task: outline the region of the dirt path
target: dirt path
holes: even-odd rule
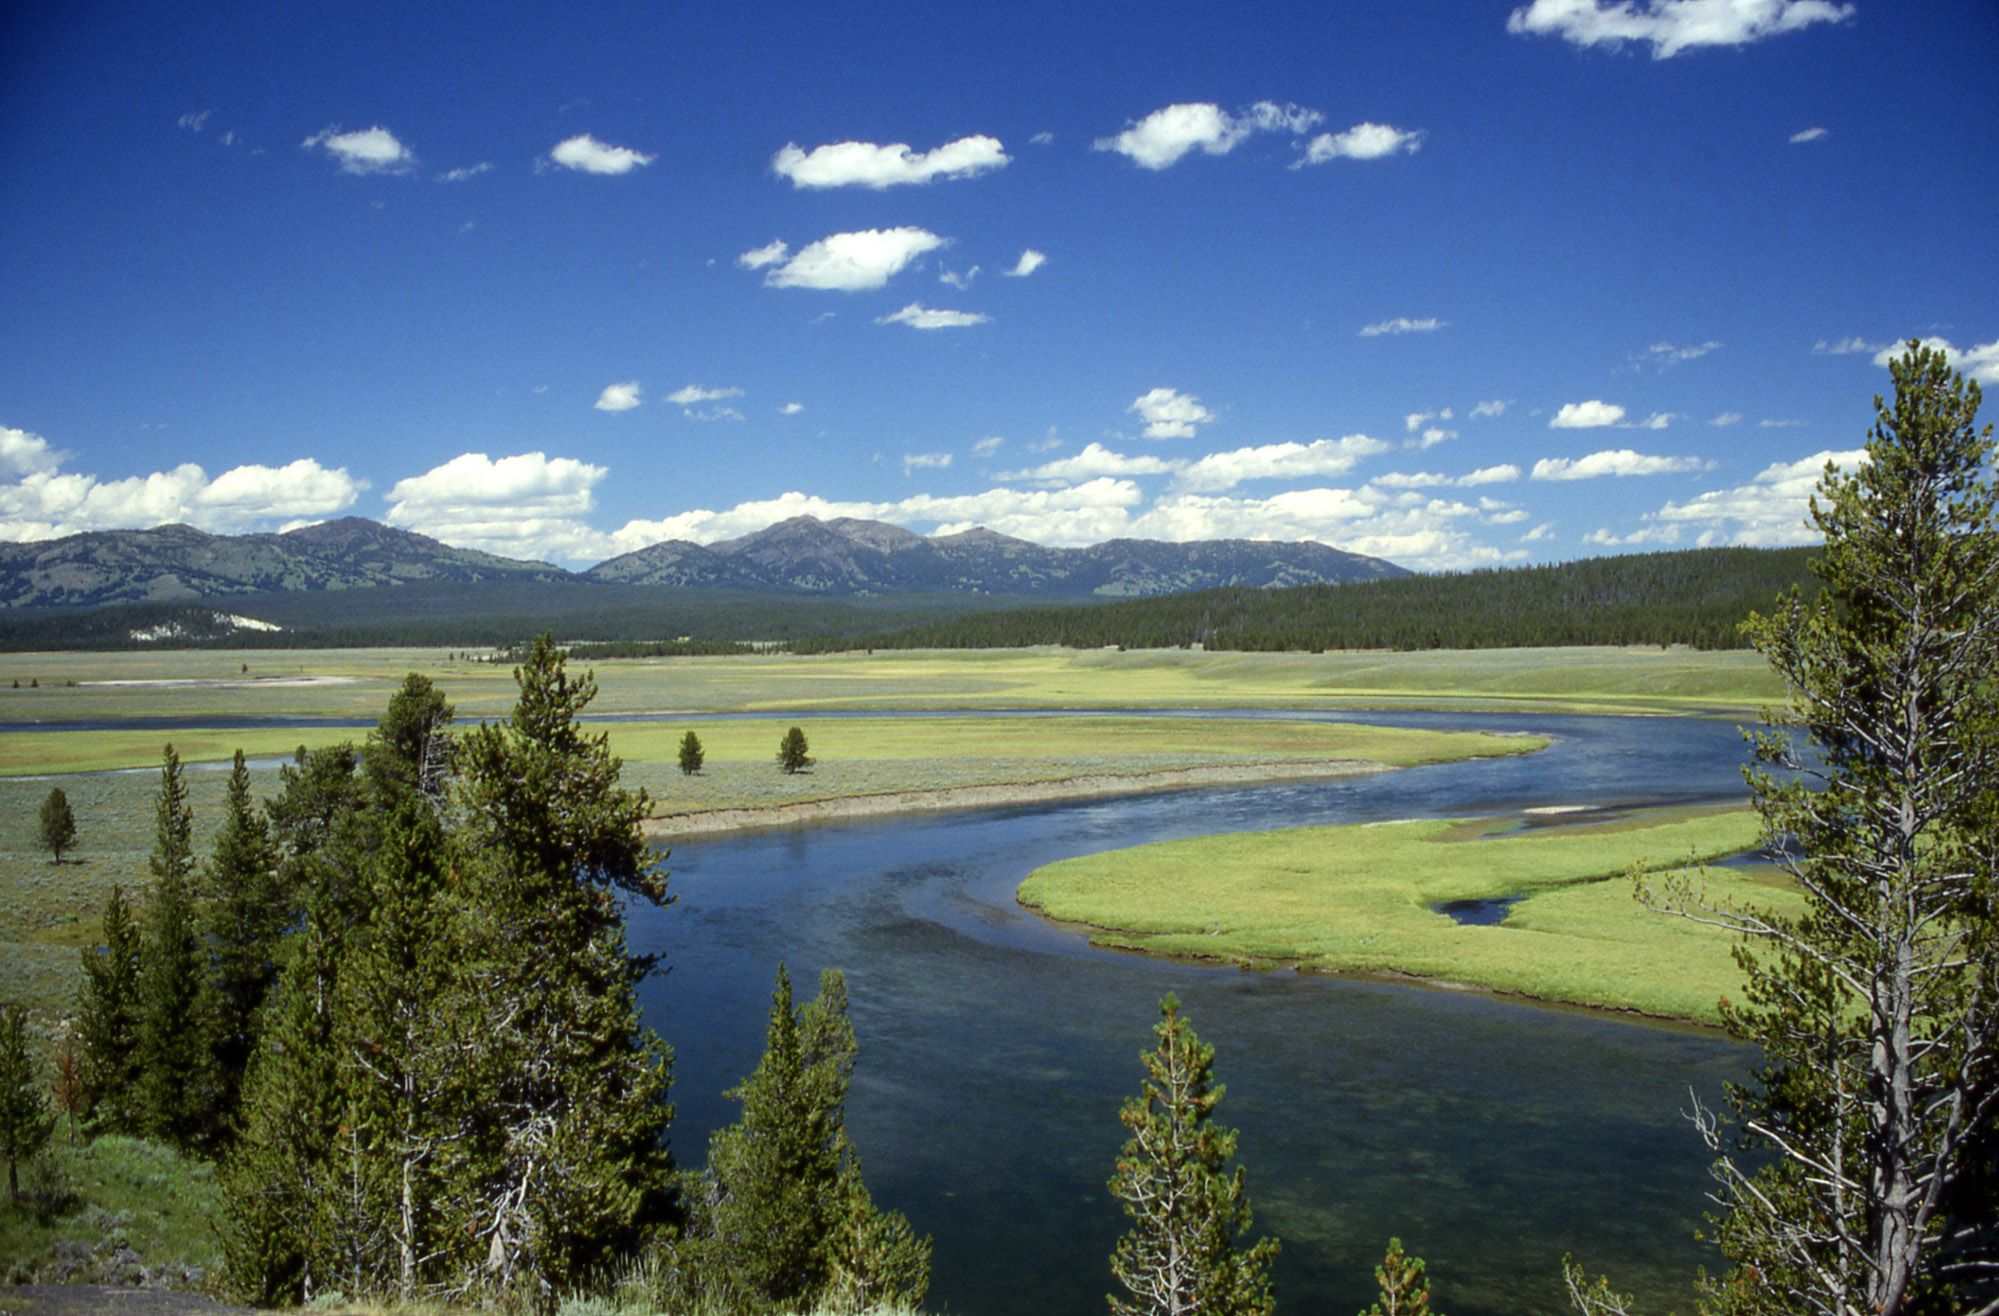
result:
[[[1369,761],[1337,760],[1333,761],[1236,764],[1125,774],[1084,775],[1050,780],[891,792],[808,801],[756,808],[726,808],[656,816],[645,823],[646,834],[657,839],[807,823],[961,809],[986,808],[1112,796],[1164,790],[1282,780],[1330,778],[1373,774],[1390,770],[1385,765]]]
[[[0,1316],[150,1316],[252,1316],[251,1309],[223,1304],[203,1295],[162,1289],[125,1288],[95,1285],[25,1285],[0,1287]]]

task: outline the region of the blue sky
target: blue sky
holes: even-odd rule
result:
[[[1985,149],[1999,110],[1999,5],[1809,0],[1364,0],[1334,5],[411,6],[27,4],[0,21],[0,539],[185,521],[217,531],[264,530],[354,513],[509,555],[584,564],[666,538],[723,539],[795,513],[881,517],[929,534],[980,524],[1055,545],[1117,537],[1314,539],[1430,570],[1676,545],[1804,542],[1803,501],[1825,459],[1860,448],[1889,345],[1913,336],[1947,342],[1968,374],[1999,384],[1999,186]]]

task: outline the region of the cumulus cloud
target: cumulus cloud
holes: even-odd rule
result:
[[[918,257],[946,245],[947,240],[918,226],[887,229],[873,229],[831,234],[791,254],[782,240],[743,254],[737,262],[748,269],[766,268],[765,286],[848,291],[878,289]]]
[[[774,240],[764,246],[742,253],[736,262],[745,269],[760,269],[783,262],[789,253],[788,244],[781,240]]]
[[[1700,458],[1648,455],[1628,449],[1601,450],[1578,459],[1546,458],[1537,461],[1532,470],[1533,480],[1562,481],[1610,477],[1623,477],[1692,472],[1710,468],[1713,464]]]
[[[1510,404],[1507,400],[1495,400],[1479,402],[1471,408],[1470,415],[1474,418],[1496,418],[1502,416]]]
[[[334,125],[305,139],[301,144],[302,149],[321,149],[338,162],[342,171],[357,175],[407,173],[416,166],[416,154],[385,127],[375,126],[362,130],[343,132]]]
[[[1553,522],[1542,522],[1521,536],[1519,542],[1525,543],[1545,541],[1553,536],[1554,526]]]
[[[1364,458],[1392,450],[1389,444],[1361,433],[1334,439],[1322,439],[1308,443],[1288,442],[1243,448],[1210,454],[1188,463],[1175,479],[1175,488],[1205,492],[1225,490],[1250,480],[1279,478],[1293,479],[1344,474]]]
[[[1434,447],[1439,444],[1458,437],[1458,431],[1433,426],[1423,429],[1417,437],[1405,441],[1404,446],[1424,450]]]
[[[1179,459],[1123,455],[1092,442],[1076,455],[1052,461],[1031,469],[1001,474],[998,478],[1005,480],[1029,480],[1047,483],[1076,484],[1104,476],[1127,477],[1141,475],[1156,475],[1180,471],[1186,463]],[[986,440],[982,443],[994,443],[996,451],[997,440]]]
[[[1180,393],[1173,388],[1157,387],[1138,397],[1125,409],[1130,413],[1136,413],[1146,422],[1143,436],[1156,439],[1193,438],[1198,426],[1210,423],[1216,418],[1195,396]]]
[[[1718,428],[1727,428],[1740,423],[1743,419],[1742,413],[1730,411],[1725,411],[1718,414],[1709,421],[1710,426]]]
[[[800,402],[792,401],[781,405],[778,409],[779,414],[787,416],[801,414],[806,409]]]
[[[1963,349],[1956,348],[1947,340],[1935,337],[1921,339],[1921,346],[1944,353],[1951,367],[1982,384],[1999,384],[1999,340]],[[1873,358],[1875,365],[1885,367],[1891,359],[1904,355],[1907,350],[1906,343],[1897,343],[1881,349]]]
[[[986,458],[996,454],[1005,443],[1005,439],[1000,436],[989,436],[978,440],[971,445],[970,451],[975,457]]]
[[[941,145],[928,152],[915,152],[905,143],[878,144],[852,141],[823,145],[808,152],[789,142],[772,159],[773,170],[801,190],[857,186],[880,190],[899,185],[924,184],[940,179],[965,179],[1003,167],[1011,161],[998,138],[975,134]]]
[[[1536,0],[1512,11],[1506,29],[1516,35],[1556,35],[1584,49],[1601,44],[1616,48],[1627,42],[1649,42],[1653,58],[1663,60],[1695,48],[1740,46],[1821,23],[1846,21],[1854,12],[1854,5],[1826,0]]]
[[[609,412],[623,412],[636,408],[642,404],[640,380],[613,383],[604,387],[594,405],[594,409]]]
[[[1407,317],[1395,317],[1390,319],[1369,324],[1359,330],[1359,336],[1368,337],[1423,332],[1433,332],[1448,323],[1435,318],[1414,319]]]
[[[574,171],[600,175],[623,175],[650,164],[656,157],[628,147],[612,145],[601,141],[586,133],[567,138],[551,149],[548,160],[555,165]]]
[[[875,318],[877,324],[903,324],[918,330],[934,330],[947,328],[975,326],[989,322],[990,318],[987,314],[947,309],[927,308],[913,301],[897,312]]]
[[[1446,407],[1436,411],[1422,411],[1410,413],[1404,416],[1405,430],[1409,433],[1414,434],[1432,420],[1450,420],[1454,418],[1452,408]]]
[[[1516,465],[1507,463],[1477,469],[1460,478],[1457,483],[1464,486],[1476,486],[1517,481],[1521,475],[1521,469]]]
[[[44,438],[19,428],[0,426],[0,476],[16,477],[52,472],[60,466],[65,455],[52,448]]]
[[[1828,135],[1828,130],[1821,126],[1813,126],[1791,134],[1788,140],[1792,144],[1804,144],[1819,140]]]
[[[0,426],[0,472],[10,478],[0,484],[0,540],[43,540],[88,531],[187,523],[213,532],[236,533],[300,518],[322,518],[348,509],[366,485],[343,468],[329,469],[308,458],[277,467],[246,463],[209,478],[201,466],[188,462],[168,471],[111,480],[60,470],[65,454],[53,450],[45,439],[18,429]]]
[[[1023,250],[1013,268],[1003,272],[1006,277],[1024,278],[1032,274],[1046,263],[1047,258],[1043,252],[1030,248]]]
[[[948,452],[904,454],[901,459],[902,468],[905,476],[917,470],[928,469],[947,469],[953,464],[954,456]]]
[[[465,181],[488,172],[493,168],[490,162],[481,162],[473,165],[454,168],[437,175],[437,181],[447,183]]]
[[[1622,406],[1594,400],[1564,404],[1550,422],[1550,428],[1596,428],[1614,426],[1623,421],[1626,413]]]
[[[1322,133],[1308,141],[1303,156],[1292,164],[1292,168],[1321,164],[1336,159],[1372,160],[1403,153],[1413,153],[1420,149],[1423,133],[1418,130],[1404,130],[1383,124],[1363,122],[1339,133]]]
[[[744,396],[743,389],[734,387],[708,388],[690,383],[668,395],[665,401],[683,407]]]
[[[1161,108],[1128,125],[1117,135],[1096,140],[1095,150],[1114,151],[1146,169],[1163,171],[1196,149],[1208,155],[1224,155],[1258,132],[1288,132],[1301,135],[1323,120],[1323,114],[1299,106],[1263,101],[1233,115],[1213,103],[1180,103]]]
[[[1524,557],[1524,551],[1504,551],[1477,542],[1470,530],[1482,520],[1479,507],[1418,492],[1318,487],[1293,490],[1258,499],[1188,493],[1161,499],[1130,523],[1129,535],[1178,541],[1213,538],[1273,540],[1309,539],[1342,549],[1377,556],[1424,570],[1495,564]]]
[[[1726,543],[1763,546],[1809,544],[1821,538],[1807,518],[1809,501],[1828,462],[1849,472],[1866,459],[1865,450],[1835,451],[1825,450],[1794,462],[1770,464],[1747,485],[1704,493],[1684,503],[1670,502],[1650,519],[1661,532],[1676,534],[1681,527],[1699,528],[1699,544]]]
[[[948,270],[940,272],[938,281],[961,291],[967,290],[971,285],[982,268],[975,264],[963,272]]]
[[[1454,486],[1473,487],[1517,481],[1521,474],[1520,468],[1512,464],[1502,464],[1478,469],[1461,476],[1454,477],[1435,472],[1389,473],[1374,477],[1368,482],[1381,488],[1400,489]]]
[[[197,133],[203,132],[206,123],[213,113],[212,108],[185,113],[178,117],[177,124],[180,128]]]
[[[608,473],[602,466],[536,451],[493,459],[481,452],[467,452],[420,475],[399,480],[388,492],[387,523],[425,533],[451,544],[517,557],[581,559],[602,550],[607,540],[580,519],[594,508],[594,488]]]
[[[1678,345],[1664,341],[1652,344],[1644,352],[1636,354],[1631,358],[1634,364],[1640,367],[1648,366],[1661,369],[1700,358],[1721,348],[1723,344],[1715,339],[1698,344]]]

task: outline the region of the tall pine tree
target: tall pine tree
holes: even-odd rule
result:
[[[6,1160],[10,1203],[20,1200],[18,1165],[37,1155],[47,1146],[55,1126],[55,1116],[48,1104],[26,1036],[26,1011],[23,1007],[0,1005],[0,1156]]]
[[[86,1123],[93,1132],[137,1136],[141,1131],[138,1049],[140,1006],[141,935],[127,908],[122,887],[114,885],[103,916],[103,943],[83,951],[84,978],[79,999],[78,1034],[82,1049],[82,1111]]]
[[[266,821],[251,796],[248,770],[243,752],[236,751],[226,794],[225,818],[206,867],[205,883],[210,899],[206,919],[211,952],[216,1005],[215,1048],[217,1074],[225,1116],[233,1116],[253,1043],[258,1011],[276,979],[279,951],[291,915],[276,873],[276,861]]]
[[[192,820],[179,758],[170,744],[165,750],[160,789],[156,805],[156,843],[150,862],[153,884],[139,974],[137,1048],[139,1115],[146,1135],[184,1150],[207,1149],[219,1134],[219,1089],[214,1062],[215,1003],[208,976],[208,961],[193,900]]]
[[[1133,1222],[1114,1251],[1111,1271],[1130,1296],[1109,1299],[1116,1316],[1266,1316],[1274,1307],[1268,1271],[1279,1245],[1267,1237],[1245,1248],[1237,1243],[1252,1224],[1242,1168],[1227,1170],[1238,1140],[1235,1131],[1214,1123],[1214,1110],[1226,1091],[1213,1083],[1213,1048],[1201,1042],[1181,1014],[1178,999],[1171,993],[1161,1000],[1156,1047],[1140,1055],[1147,1075],[1141,1094],[1125,1102],[1119,1117],[1129,1134],[1108,1187]]]

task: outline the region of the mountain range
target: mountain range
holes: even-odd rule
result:
[[[1055,599],[1143,597],[1231,585],[1259,587],[1380,579],[1411,574],[1392,563],[1310,542],[1113,540],[1086,548],[1050,548],[981,528],[931,538],[879,521],[796,517],[736,539],[706,545],[670,540],[577,571],[453,547],[423,535],[351,517],[277,533],[215,535],[185,525],[84,533],[47,541],[0,544],[0,607],[88,607],[122,603],[182,601],[235,595],[386,588],[412,584],[595,583],[788,595],[864,597],[906,594],[1006,595]]]

